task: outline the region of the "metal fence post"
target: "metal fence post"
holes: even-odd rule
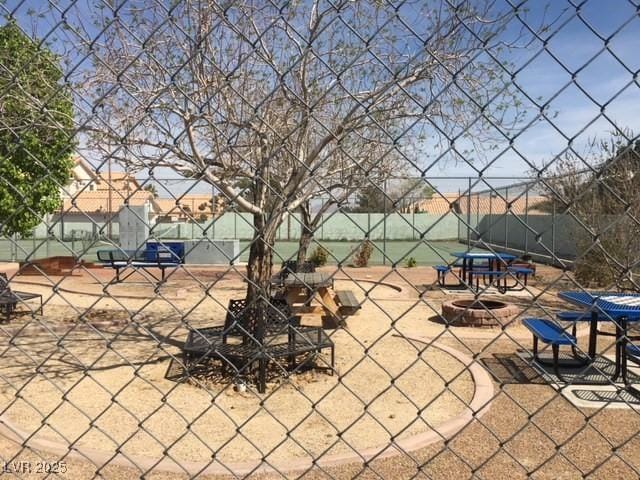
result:
[[[557,258],[556,245],[555,247],[556,241],[556,234],[555,230],[556,222],[556,206],[555,202],[552,202],[552,214],[551,237],[551,247],[552,255]],[[555,257],[554,259],[554,263],[556,263]]]
[[[529,207],[528,209],[529,199],[529,190],[527,185],[525,192],[525,210],[524,214],[525,220],[524,220],[526,225],[528,226],[528,221],[529,217],[528,213]],[[529,230],[525,226],[524,253],[528,255],[529,252],[528,245]]]
[[[387,182],[385,179],[384,185],[384,189],[383,208],[384,212],[383,223],[383,265],[386,265],[386,250],[387,220],[387,213],[388,215],[387,208]]]
[[[415,234],[416,230],[416,220],[415,207],[413,206],[409,207],[412,209],[412,240],[415,240],[416,238]]]
[[[11,262],[15,262],[16,261],[17,253],[16,240],[17,242],[16,236],[14,233],[11,237],[12,241],[11,240],[10,252]]]
[[[491,224],[493,221],[492,212],[492,204],[493,194],[491,191],[489,194],[489,212],[488,214],[489,218],[489,222],[485,222]],[[489,244],[493,244],[493,230],[490,226],[489,229],[488,235],[489,239]]]
[[[505,206],[504,219],[505,223],[504,242],[504,249],[508,248],[508,234],[509,230],[508,226],[509,220],[509,212],[508,208],[509,198],[509,188],[505,186]]]
[[[467,249],[471,249],[471,196],[472,180],[470,176],[468,179],[467,208]]]

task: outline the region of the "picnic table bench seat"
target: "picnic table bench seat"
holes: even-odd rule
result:
[[[533,333],[533,357],[534,361],[543,365],[551,365],[555,373],[559,380],[565,382],[564,378],[560,372],[559,349],[560,346],[570,346],[578,363],[569,364],[563,363],[563,366],[569,368],[575,368],[585,366],[589,360],[587,357],[578,355],[575,349],[577,345],[577,340],[576,336],[567,332],[560,326],[551,320],[538,318],[528,318],[523,321],[523,325]],[[551,345],[553,358],[551,363],[541,358],[538,353],[538,341]]]
[[[449,287],[460,286],[460,282],[454,285],[446,285],[446,278],[447,274],[452,272],[454,268],[459,268],[459,265],[453,265],[437,265],[433,266],[437,273],[437,282],[440,287],[445,288]]]
[[[527,286],[529,276],[536,274],[533,269],[525,267],[515,267],[509,266],[507,270],[512,274],[515,274],[516,279],[522,280],[524,285],[522,289]]]
[[[565,311],[556,313],[556,318],[561,321],[569,321],[574,322],[582,320],[586,321],[591,320],[591,312],[587,311]]]
[[[629,358],[635,363],[640,364],[640,345],[628,343],[626,347],[626,353]]]
[[[479,288],[479,283],[481,276],[485,286],[490,286],[493,282],[495,277],[497,284],[497,288],[501,293],[505,293],[508,291],[522,291],[527,287],[529,275],[533,274],[533,270],[522,267],[509,267],[505,270],[481,269],[474,268],[472,271],[476,278],[476,288]],[[509,277],[515,280],[513,284],[506,284]],[[487,282],[487,277],[489,277],[489,282]]]
[[[0,271],[0,308],[5,315],[5,322],[9,322],[11,315],[16,309],[18,303],[23,303],[29,300],[35,299],[39,299],[39,307],[34,311],[43,313],[43,296],[40,294],[13,290],[10,286],[6,273]]]
[[[628,361],[629,361],[636,365],[640,366],[640,344],[634,343],[627,343],[624,353],[625,358],[624,360],[625,368]],[[640,391],[637,387],[632,386],[628,380],[625,380],[627,390],[635,396],[635,397],[640,399]]]
[[[451,266],[447,265],[436,265],[432,267],[439,272],[447,272],[451,271]]]
[[[337,302],[339,305],[341,314],[350,315],[357,313],[357,311],[361,309],[361,303],[357,299],[354,294],[351,290],[336,290],[336,296]]]
[[[572,328],[571,335],[576,336],[577,332],[577,321],[590,321],[592,317],[591,316],[591,312],[587,311],[563,311],[555,313],[557,321],[572,322]],[[578,356],[575,345],[573,345],[572,348],[574,356]]]
[[[473,268],[475,269],[471,270],[473,273],[482,276],[484,275],[489,276],[495,276],[500,277],[507,276],[509,272],[510,271],[504,270],[497,270],[483,269],[479,269]]]
[[[489,268],[485,267],[475,267],[470,271],[484,275],[505,276],[509,274],[513,274],[517,275],[526,276],[530,275],[534,273],[532,269],[516,267],[509,267],[505,270],[493,270]]]
[[[512,266],[508,267],[508,271],[518,274],[525,275],[531,275],[535,273],[533,269],[525,267],[510,267]]]
[[[528,318],[523,321],[523,325],[533,333],[535,342],[536,338],[545,343],[553,345],[573,345],[576,341],[576,337],[566,332],[563,328],[552,321],[547,319]]]

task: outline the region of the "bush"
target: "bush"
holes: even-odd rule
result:
[[[595,249],[592,249],[574,262],[574,270],[575,278],[580,284],[586,288],[610,288],[615,281],[615,274],[606,267],[607,263],[604,255]]]
[[[354,255],[354,262],[353,262],[356,267],[367,267],[371,256],[373,252],[373,244],[367,240],[361,244],[359,248]]]
[[[409,268],[413,268],[417,266],[417,262],[415,258],[414,257],[410,257],[406,259],[406,267]]]
[[[640,230],[632,219],[622,218],[614,225],[610,224],[610,218],[605,217],[591,223],[600,234],[598,240],[597,245],[593,246],[593,238],[583,235],[576,238],[576,247],[579,254],[574,263],[574,270],[575,278],[582,286],[587,288],[610,289],[614,288],[623,291],[638,291],[637,277],[640,246]]]
[[[328,258],[328,252],[325,248],[321,246],[317,246],[313,252],[310,255],[307,260],[312,263],[317,267],[320,267],[326,265]]]

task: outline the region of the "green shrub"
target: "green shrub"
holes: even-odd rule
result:
[[[367,267],[371,256],[373,252],[373,244],[367,240],[361,244],[359,248],[355,253],[353,262],[356,267]]]
[[[406,267],[409,268],[413,268],[417,266],[417,262],[415,258],[414,257],[410,257],[406,259]]]
[[[312,263],[317,267],[320,267],[326,265],[328,258],[328,252],[325,248],[321,246],[317,246],[313,252],[310,255],[307,260]]]

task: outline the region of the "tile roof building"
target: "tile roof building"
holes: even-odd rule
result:
[[[111,193],[107,190],[98,190],[94,191],[83,191],[71,197],[63,199],[62,211],[65,213],[83,214],[105,213],[103,214],[116,213],[125,205],[140,206],[149,203],[152,213],[157,215],[161,213],[159,207],[155,201],[152,193],[143,190],[139,190],[129,193],[123,191],[113,190]]]
[[[224,208],[224,203],[219,198],[215,198],[215,205],[211,194],[186,194],[177,198],[157,198],[153,192],[143,189],[134,175],[126,172],[112,171],[110,174],[106,172],[96,172],[90,163],[77,156],[71,173],[69,184],[60,192],[63,201],[61,212],[66,216],[71,216],[94,215],[101,215],[105,218],[113,218],[124,205],[138,206],[149,204],[151,220],[169,222],[178,221],[207,220],[220,213]]]
[[[194,220],[198,221],[210,219],[220,214],[224,209],[224,202],[218,197],[213,198],[211,194],[207,195],[197,194],[186,194],[175,198],[155,198],[154,200],[159,207],[161,214],[166,220],[177,221],[185,221]]]
[[[481,195],[473,194],[469,196],[464,194],[448,193],[439,194],[435,193],[431,198],[418,201],[408,207],[408,211],[440,215],[444,215],[450,212],[455,212],[462,215],[473,214],[471,215],[504,214],[508,211],[514,215],[535,214],[547,214],[543,209],[536,209],[537,205],[544,203],[546,199],[539,195],[526,195],[514,196],[506,199],[495,194],[491,195]]]

